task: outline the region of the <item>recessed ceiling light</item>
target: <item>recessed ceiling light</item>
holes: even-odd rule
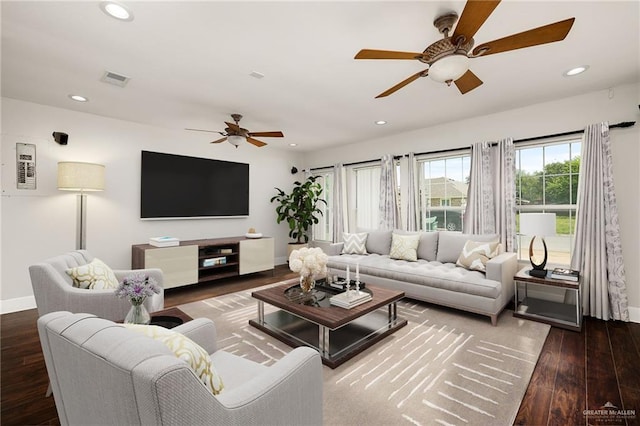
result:
[[[387,124],[387,122],[383,120],[382,120],[375,121],[375,124],[378,125],[383,125]]]
[[[89,99],[85,97],[80,95],[75,95],[72,94],[68,95],[68,97],[73,100],[79,102],[88,102]]]
[[[100,3],[100,7],[105,13],[114,18],[119,20],[126,21],[133,21],[133,14],[127,7],[120,3],[112,1],[104,1]]]
[[[296,143],[290,143],[289,146],[294,147],[298,146],[297,145]]]
[[[582,66],[576,67],[569,70],[562,74],[566,77],[574,76],[582,73],[586,71],[589,67],[588,65],[584,65]]]

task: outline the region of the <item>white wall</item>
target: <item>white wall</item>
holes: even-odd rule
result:
[[[2,97],[2,145],[1,252],[0,313],[35,307],[27,266],[43,259],[75,249],[76,197],[74,193],[59,191],[56,187],[57,161],[81,161],[99,163],[106,165],[106,191],[88,194],[87,233],[87,249],[117,270],[130,268],[131,245],[146,243],[151,236],[170,235],[185,240],[243,235],[251,226],[265,235],[276,237],[276,263],[284,263],[288,238],[286,224],[276,225],[275,206],[268,201],[275,193],[274,186],[289,189],[299,174],[291,176],[290,169],[294,164],[300,168],[301,156],[271,145],[260,149],[248,144],[235,148],[229,144],[211,145],[206,134],[150,126],[10,99]],[[250,218],[143,221],[139,220],[140,174],[140,150],[146,150],[250,163]],[[37,170],[37,190],[16,190],[15,143],[36,144]],[[54,142],[51,135],[54,130],[69,133],[69,144],[63,147]]]
[[[612,124],[624,121],[640,121],[640,84],[633,84],[590,93],[560,100],[444,124],[375,140],[313,152],[305,157],[305,168],[329,166],[339,162],[346,163],[379,158],[385,154],[401,155],[410,152],[426,152],[454,148],[467,147],[473,142],[497,140],[506,137],[518,139],[582,129],[587,125],[607,120]],[[634,322],[640,322],[640,180],[640,122],[631,128],[611,130],[611,134],[615,181],[623,248],[630,313]],[[425,110],[438,107],[425,103]]]

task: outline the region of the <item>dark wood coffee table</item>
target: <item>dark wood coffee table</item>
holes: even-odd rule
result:
[[[397,301],[404,297],[404,292],[396,291],[367,285],[366,289],[372,293],[372,300],[350,309],[346,309],[329,305],[328,298],[334,294],[338,294],[338,290],[315,288],[315,298],[312,304],[302,304],[293,302],[285,295],[285,291],[295,285],[298,280],[291,280],[280,285],[253,292],[251,296],[258,300],[258,319],[248,321],[253,326],[293,347],[302,346],[309,346],[318,350],[325,365],[334,368],[345,362],[390,334],[407,325],[407,320],[397,317]],[[264,303],[280,308],[265,315]]]

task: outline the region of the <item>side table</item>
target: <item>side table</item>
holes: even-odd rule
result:
[[[514,317],[524,318],[543,322],[555,326],[580,332],[582,325],[581,298],[581,279],[574,281],[554,279],[550,277],[550,270],[546,278],[539,278],[531,276],[528,272],[531,268],[527,267],[522,269],[514,276],[515,296],[515,304]],[[528,285],[533,284],[551,287],[562,288],[568,291],[574,292],[574,303],[563,303],[546,300],[529,296]],[[522,288],[524,294],[521,297],[520,288]]]
[[[185,322],[191,321],[193,319],[191,317],[176,307],[172,307],[151,313],[151,325],[157,325],[161,326],[165,328],[172,328]]]

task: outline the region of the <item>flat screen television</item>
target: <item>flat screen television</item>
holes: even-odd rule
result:
[[[249,216],[249,164],[147,151],[141,151],[141,219],[163,219]]]

